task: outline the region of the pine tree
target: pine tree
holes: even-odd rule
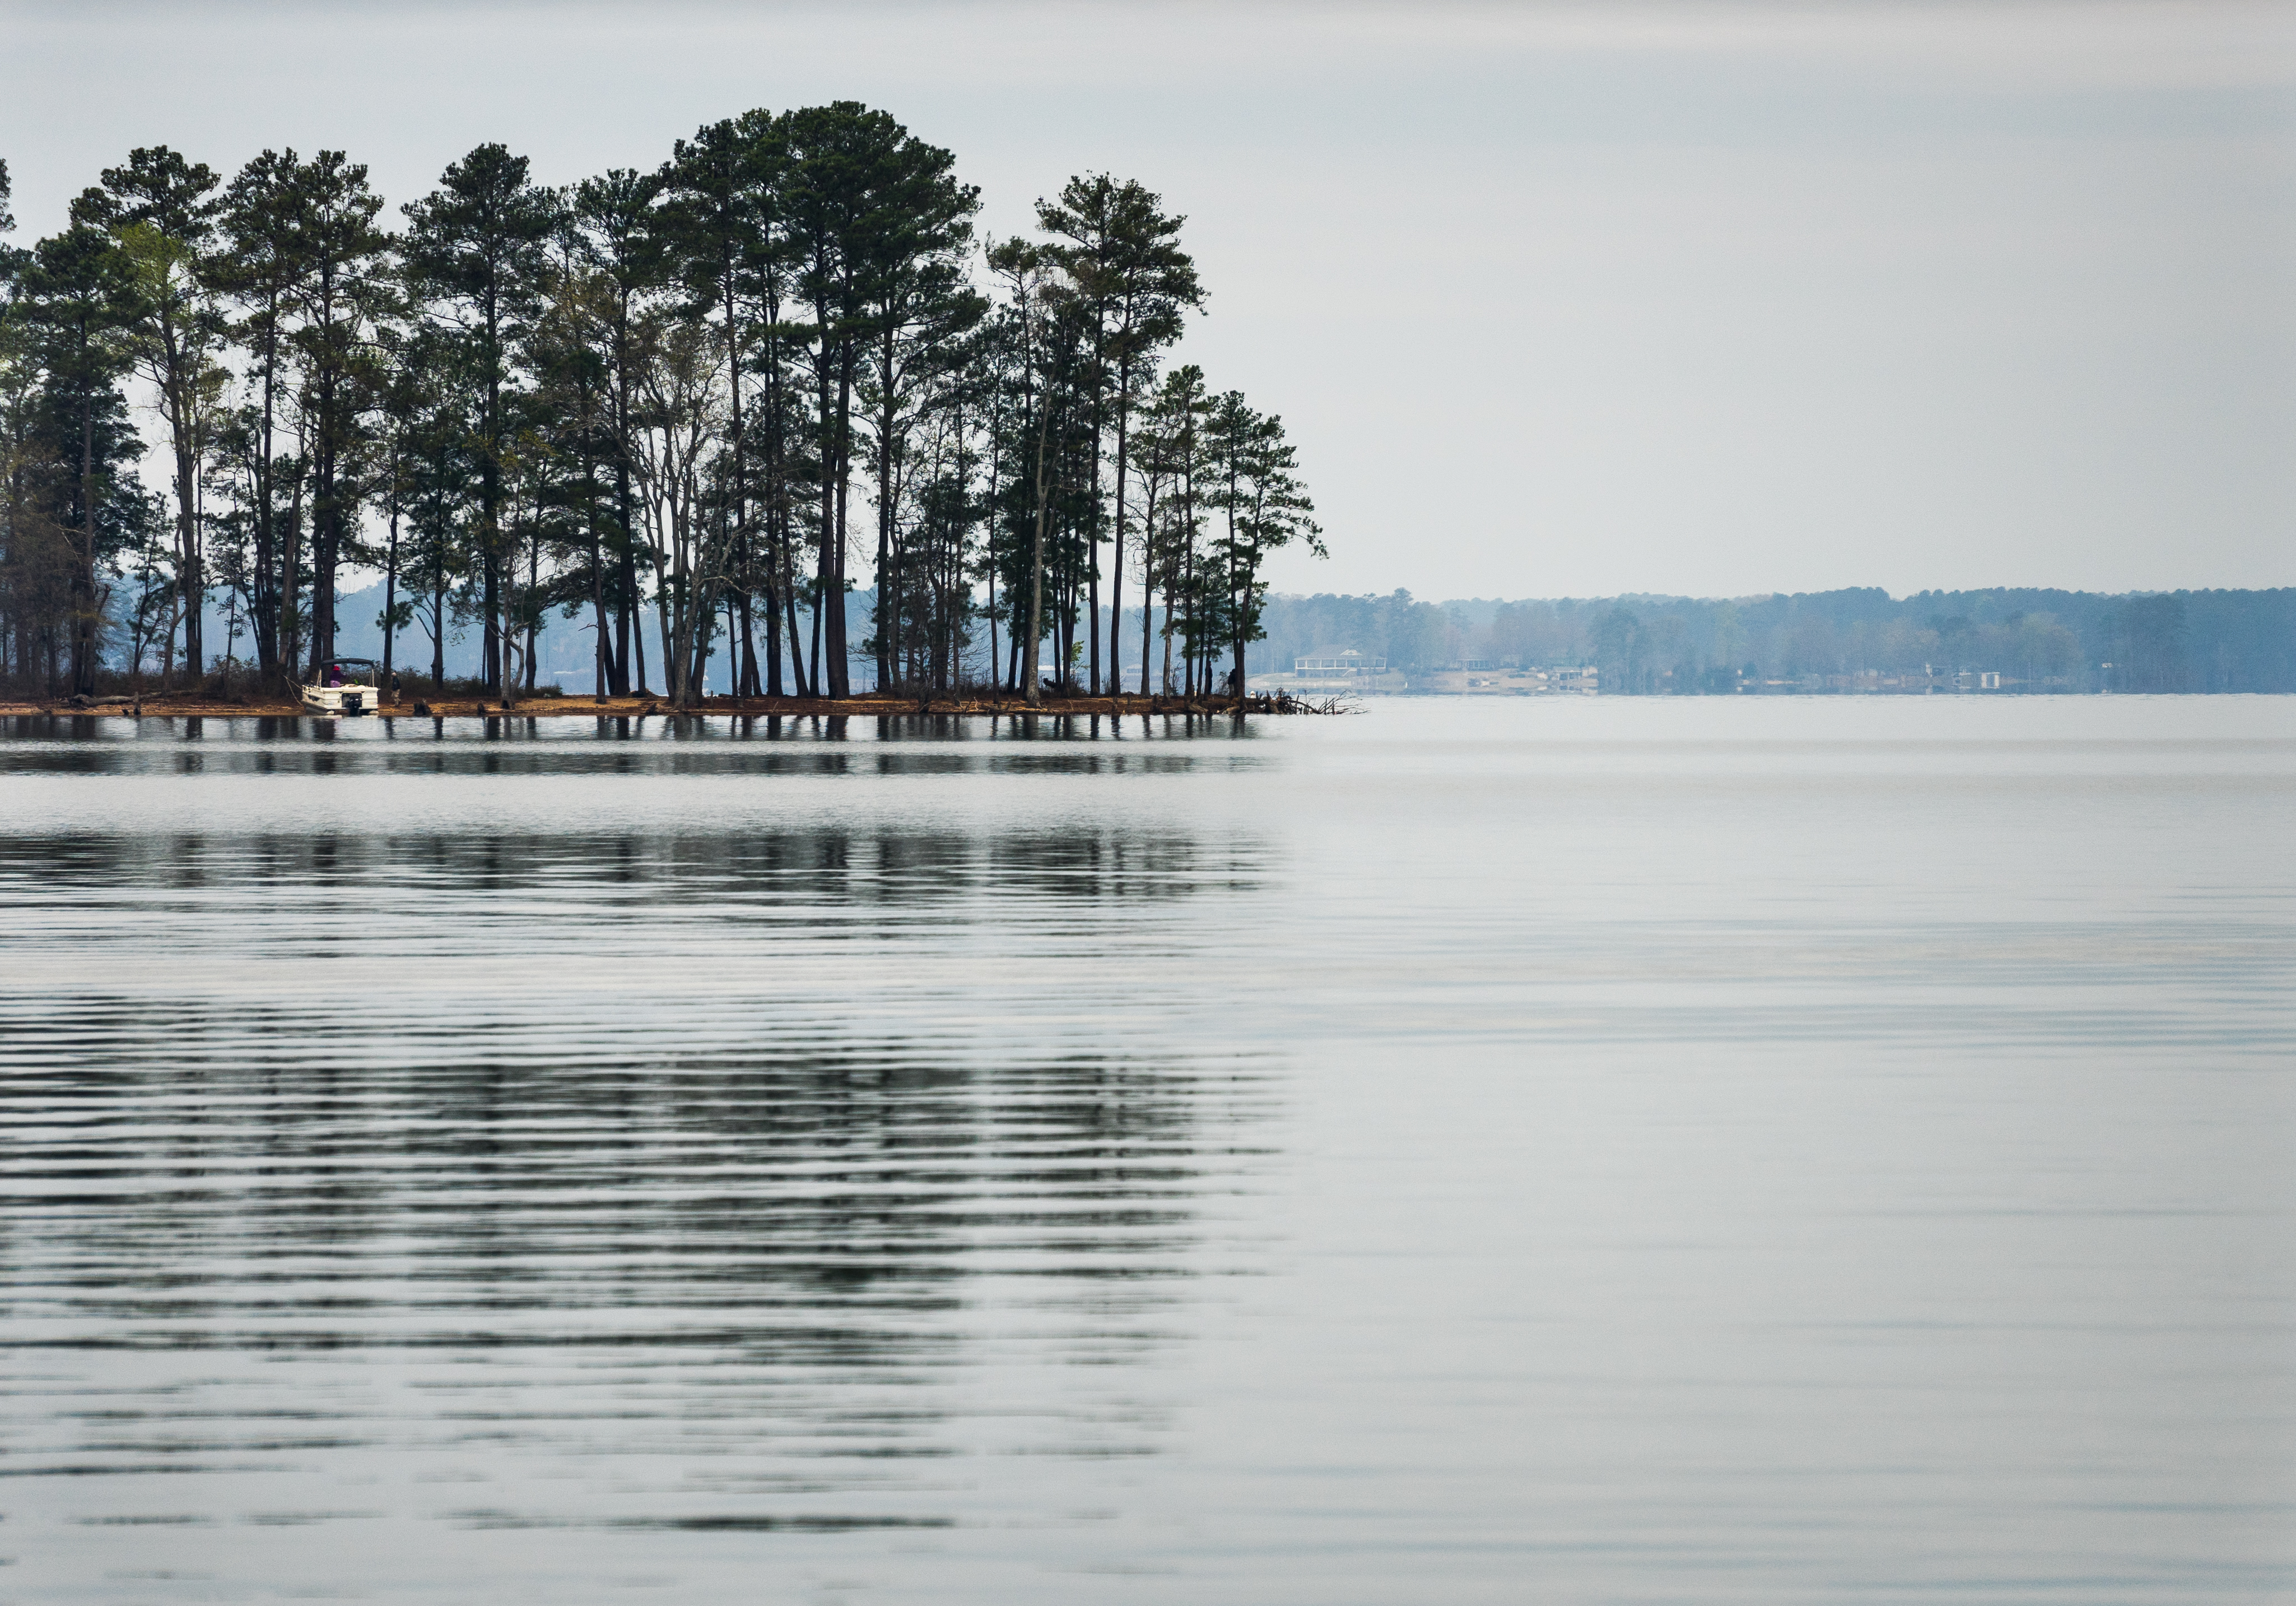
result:
[[[1128,492],[1129,420],[1141,387],[1152,376],[1157,353],[1180,337],[1185,310],[1201,307],[1203,294],[1192,260],[1177,244],[1183,218],[1160,213],[1160,197],[1138,184],[1102,174],[1070,179],[1056,202],[1037,202],[1038,226],[1056,238],[1053,254],[1072,280],[1078,299],[1089,309],[1093,360],[1088,377],[1094,471],[1090,553],[1092,689],[1100,691],[1099,542],[1103,520],[1098,467],[1102,434],[1112,413],[1115,432],[1112,598],[1109,622],[1110,690],[1115,688]]]
[[[643,630],[634,630],[640,595],[638,520],[633,497],[633,373],[637,356],[638,320],[643,300],[661,282],[663,254],[654,214],[662,184],[658,176],[619,168],[575,184],[569,196],[568,220],[585,261],[611,291],[604,326],[600,332],[612,397],[611,452],[607,463],[615,488],[608,544],[613,558],[614,637],[608,665],[610,690],[619,696],[644,683]],[[637,656],[633,683],[633,650]]]
[[[126,333],[136,314],[136,292],[130,266],[115,241],[102,229],[78,223],[38,243],[20,272],[20,291],[44,387],[34,428],[47,511],[64,579],[63,633],[68,643],[69,685],[75,695],[94,696],[109,591],[100,581],[101,569],[137,536],[146,511],[130,464],[140,451],[119,385],[133,363]]]
[[[505,664],[509,642],[504,587],[511,550],[504,516],[504,471],[514,447],[507,396],[515,382],[517,349],[542,302],[547,266],[547,244],[559,223],[559,198],[529,180],[529,161],[498,143],[485,143],[444,170],[438,191],[403,209],[409,223],[403,247],[409,280],[439,321],[468,345],[482,401],[478,432],[478,553],[481,567],[482,672],[488,693],[508,699],[515,690]]]
[[[175,468],[176,532],[171,613],[180,613],[186,674],[194,680],[206,668],[201,618],[208,589],[203,554],[201,480],[209,438],[227,377],[218,357],[227,322],[205,278],[206,258],[214,235],[218,178],[209,168],[162,146],[135,149],[122,167],[102,170],[101,187],[86,191],[70,208],[74,220],[111,230],[119,241],[135,286],[135,315],[130,329],[137,365],[158,394]]]
[[[1230,692],[1240,700],[1246,689],[1245,658],[1249,642],[1261,638],[1266,592],[1263,567],[1268,554],[1299,539],[1319,557],[1327,556],[1306,489],[1296,477],[1296,449],[1287,441],[1280,417],[1252,411],[1240,392],[1228,391],[1212,402],[1204,425],[1206,465],[1213,491],[1209,504],[1221,521],[1213,547],[1227,638],[1233,648]]]
[[[277,437],[284,402],[292,380],[291,306],[303,266],[296,243],[299,160],[292,150],[263,152],[242,168],[226,191],[219,213],[219,247],[208,262],[209,280],[237,304],[242,315],[229,332],[249,354],[257,397],[252,425],[243,442],[249,469],[252,555],[250,565],[249,624],[262,682],[275,687],[292,668],[283,661],[282,649],[294,632],[296,590],[289,553],[292,530],[283,529],[278,503],[280,459]]]

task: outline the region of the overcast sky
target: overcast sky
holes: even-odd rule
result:
[[[1282,560],[1281,588],[1505,596],[2047,584],[2098,589],[2296,584],[2296,7],[2285,4],[1374,4],[117,5],[0,0],[0,152],[15,173],[20,242],[60,225],[68,198],[135,145],[166,143],[226,173],[265,145],[348,150],[396,204],[429,189],[444,164],[485,139],[529,153],[545,182],[660,162],[673,138],[742,109],[864,99],[955,152],[996,232],[1026,227],[1033,199],[1087,169],[1141,179],[1182,213],[1211,297],[1185,348],[1212,380],[1286,417],[1328,535],[1332,561]]]

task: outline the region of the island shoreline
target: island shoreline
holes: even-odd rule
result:
[[[718,717],[1019,717],[1297,715],[1341,711],[1336,704],[1317,704],[1281,693],[1201,698],[1117,695],[1049,696],[1034,707],[1014,695],[947,692],[924,696],[872,693],[846,698],[709,696],[693,707],[679,708],[659,697],[547,696],[514,701],[452,697],[435,700],[410,698],[358,715],[315,714],[291,699],[239,700],[176,692],[142,696],[115,694],[84,700],[0,700],[0,717],[174,718],[178,717],[358,719],[379,718],[624,718]]]

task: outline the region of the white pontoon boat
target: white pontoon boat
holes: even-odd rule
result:
[[[318,716],[353,717],[373,714],[380,705],[380,666],[374,660],[340,658],[332,660],[315,683],[301,687],[301,700],[304,709]]]

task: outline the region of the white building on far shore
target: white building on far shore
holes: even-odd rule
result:
[[[1404,676],[1390,672],[1385,658],[1368,656],[1354,649],[1325,650],[1296,658],[1291,671],[1275,671],[1253,677],[1253,691],[1288,692],[1295,694],[1331,696],[1395,692],[1406,689]]]

